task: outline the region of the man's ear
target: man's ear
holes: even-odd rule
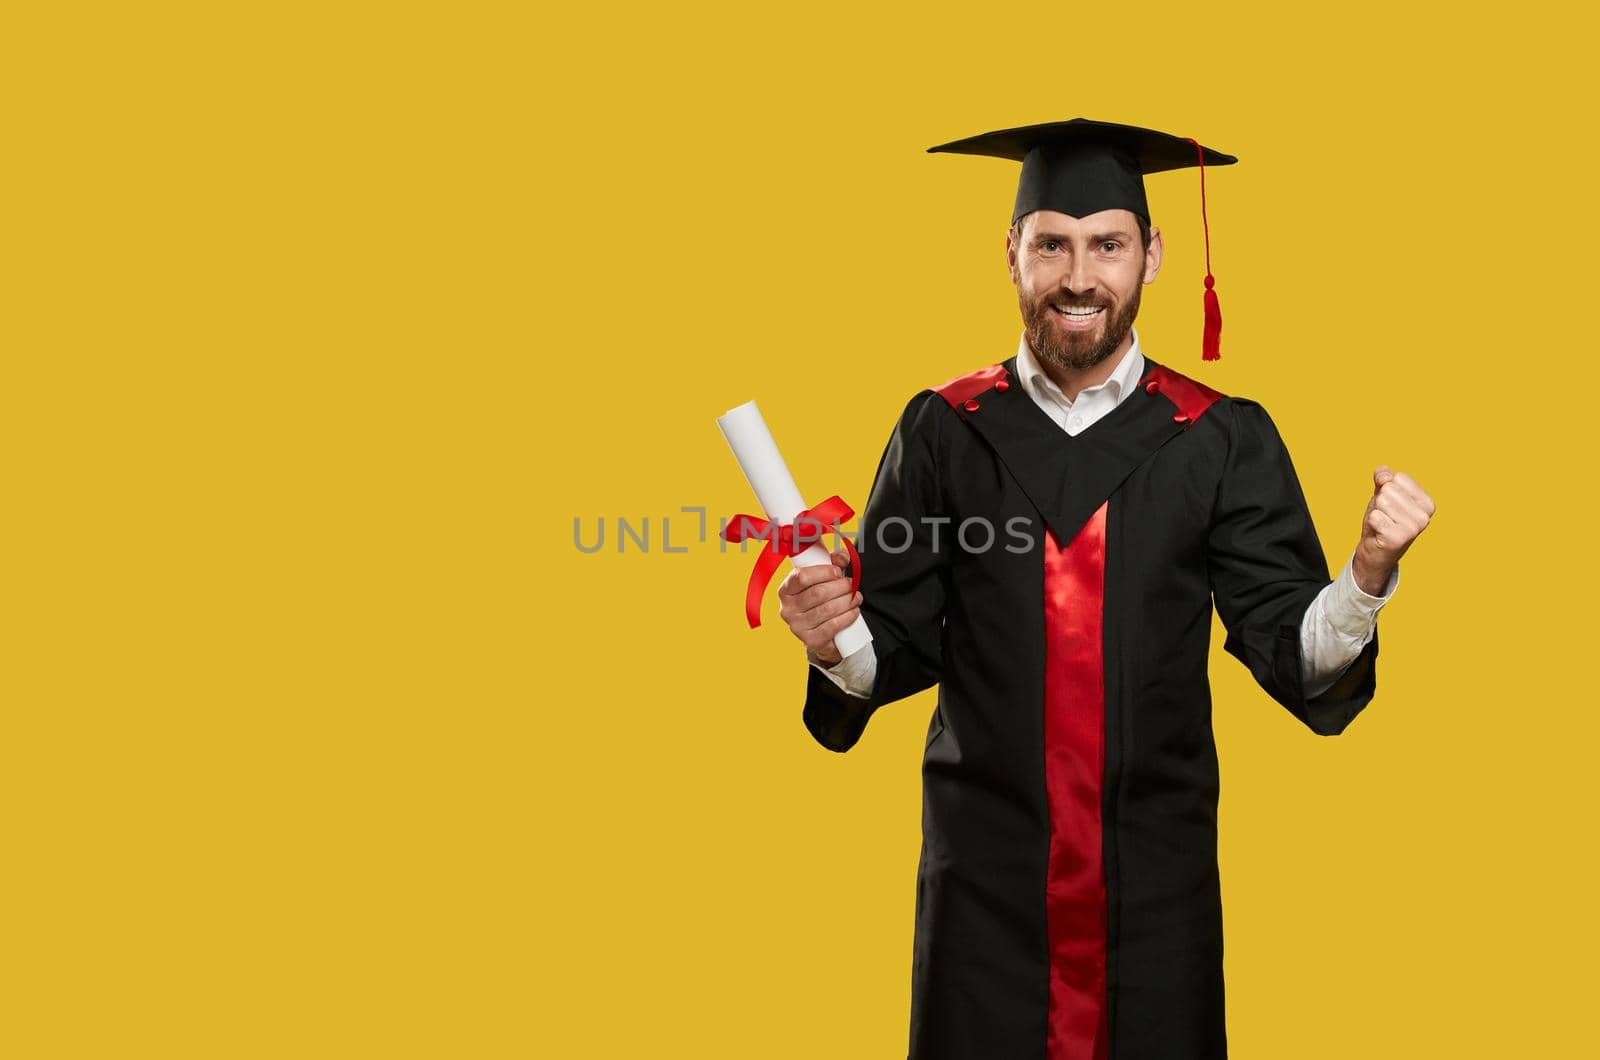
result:
[[[1152,284],[1159,273],[1163,258],[1164,246],[1159,228],[1152,226],[1150,230],[1150,244],[1145,253],[1145,264],[1142,282],[1147,285]]]
[[[1009,274],[1014,285],[1020,284],[1017,261],[1018,248],[1013,241],[1012,229],[1008,228],[1006,236],[1006,255]]]

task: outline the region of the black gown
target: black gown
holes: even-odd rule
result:
[[[1226,396],[1150,360],[1135,393],[1077,436],[1068,436],[1016,385],[1014,357],[913,396],[886,446],[859,528],[864,618],[873,633],[878,670],[870,698],[851,697],[811,666],[802,720],[817,742],[837,752],[852,748],[877,708],[939,684],[923,762],[923,843],[918,866],[909,1057],[913,1060],[1212,1060],[1226,1056],[1222,918],[1217,857],[1218,775],[1207,670],[1213,599],[1227,631],[1225,649],[1244,663],[1262,688],[1316,734],[1340,734],[1374,695],[1377,634],[1331,688],[1308,700],[1302,686],[1299,628],[1308,604],[1329,582],[1328,568],[1289,455],[1267,411],[1254,401]]]

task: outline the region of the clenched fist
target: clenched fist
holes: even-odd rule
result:
[[[1436,509],[1431,497],[1408,474],[1395,472],[1385,465],[1374,470],[1374,490],[1365,512],[1360,540],[1352,562],[1352,572],[1359,587],[1370,595],[1380,596],[1400,558],[1427,525]]]
[[[859,606],[863,598],[861,592],[851,592],[847,553],[842,548],[832,553],[832,564],[794,568],[779,585],[780,616],[818,661],[827,666],[838,664],[842,659],[833,642],[834,636],[852,624],[859,615]]]

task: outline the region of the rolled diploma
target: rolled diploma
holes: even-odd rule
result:
[[[798,514],[807,508],[753,399],[727,412],[716,421],[767,517],[779,526],[792,524]],[[835,636],[834,643],[841,656],[849,656],[872,641],[872,634],[859,614],[854,622]],[[803,552],[790,558],[796,567],[831,564],[831,554],[821,543],[813,543]],[[771,547],[767,542],[761,542],[761,547]]]

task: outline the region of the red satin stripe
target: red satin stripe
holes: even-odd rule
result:
[[[744,514],[733,515],[721,531],[724,540],[735,543],[754,537],[768,542],[758,555],[747,583],[745,606],[747,621],[751,628],[759,628],[761,605],[766,589],[785,556],[796,556],[823,539],[825,529],[853,518],[853,509],[837,495],[797,514],[792,523],[778,526],[774,532],[768,520]],[[850,538],[839,534],[850,561],[852,593],[859,589],[861,573],[859,553]]]
[[[1102,858],[1101,797],[1104,756],[1104,685],[1102,637],[1106,501],[1063,550],[1047,530],[1044,551],[1045,649],[1045,770],[1051,825],[1046,896],[1050,965],[1047,1060],[1104,1060],[1107,1054],[1106,985],[1106,896]]]

